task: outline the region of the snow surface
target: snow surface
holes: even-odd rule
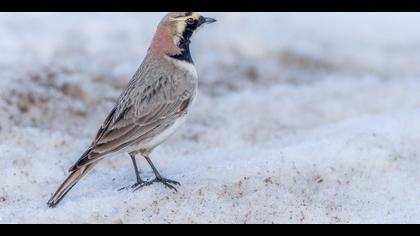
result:
[[[124,155],[115,156],[98,165],[92,173],[74,188],[56,209],[48,209],[45,203],[67,175],[67,170],[90,143],[99,126],[141,61],[158,22],[164,13],[0,13],[0,223],[420,223],[420,33],[418,29],[420,14],[414,13],[205,13],[218,19],[218,23],[206,27],[193,38],[192,52],[200,77],[200,93],[189,120],[177,133],[152,154],[152,158],[165,177],[181,181],[178,194],[157,184],[136,192],[116,190],[135,181],[130,159]],[[139,158],[144,177],[153,178],[152,170]]]

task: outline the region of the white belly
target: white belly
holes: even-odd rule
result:
[[[187,119],[187,114],[184,115],[177,120],[175,122],[172,126],[169,127],[161,133],[150,139],[137,144],[132,145],[125,148],[116,152],[118,154],[123,154],[140,151],[140,150],[145,149],[154,149],[154,148],[162,143],[170,137]]]
[[[167,139],[173,134],[174,134],[177,129],[185,122],[187,118],[187,114],[185,114],[185,115],[176,120],[174,124],[165,130],[161,133],[157,135],[150,140],[143,144],[141,148],[153,149],[155,147],[162,143]]]

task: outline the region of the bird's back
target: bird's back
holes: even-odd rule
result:
[[[188,108],[195,98],[197,87],[197,75],[193,64],[166,57],[162,60],[157,60],[152,57],[146,57],[144,61],[135,74],[119,98],[116,105],[107,118],[98,132],[94,141],[88,150],[70,170],[74,170],[82,165],[90,163],[103,158],[105,155],[120,151],[134,151],[130,149],[147,148],[152,149],[160,143],[153,140],[160,134],[174,125],[178,119],[182,118],[187,114]]]

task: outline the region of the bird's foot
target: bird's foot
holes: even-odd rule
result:
[[[180,186],[181,184],[179,182],[172,180],[164,178],[154,178],[156,179],[147,182],[143,184],[136,187],[133,191],[136,191],[145,186],[147,186],[151,185],[155,183],[161,183],[166,187],[175,191],[176,193],[177,191],[177,189],[173,186],[176,185]]]
[[[132,188],[130,189],[135,189],[143,187],[143,186],[147,185],[148,182],[146,181],[139,181],[135,183],[135,184],[120,188],[118,191],[126,190],[127,189]]]

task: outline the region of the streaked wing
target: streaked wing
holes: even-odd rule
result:
[[[83,165],[91,163],[110,153],[122,150],[127,147],[141,142],[155,136],[170,126],[181,116],[185,113],[193,95],[193,85],[186,80],[176,82],[166,77],[162,77],[157,80],[149,84],[144,85],[138,90],[128,90],[121,96],[117,106],[111,112],[98,132],[94,141],[88,150],[70,170],[74,170]]]

